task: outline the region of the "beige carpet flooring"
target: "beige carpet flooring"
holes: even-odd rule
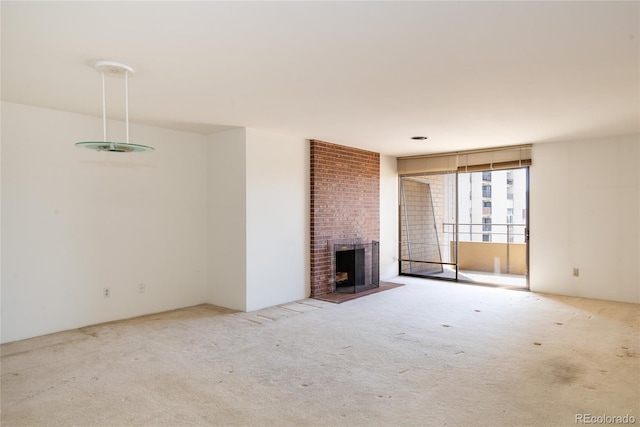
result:
[[[392,279],[407,285],[340,304],[308,299],[250,313],[238,313],[206,305],[79,329],[1,345],[1,426],[130,426],[576,426],[576,416],[633,416],[640,425],[640,306],[407,278]]]

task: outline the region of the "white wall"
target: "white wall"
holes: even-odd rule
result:
[[[242,311],[246,311],[246,249],[246,129],[240,128],[214,134],[208,137],[208,201],[209,207],[208,228],[208,303]]]
[[[246,310],[251,311],[278,304],[306,298],[310,295],[309,270],[309,214],[309,144],[307,140],[254,129],[247,129],[246,154],[246,178],[247,298]]]
[[[2,252],[2,225],[2,184],[1,186],[2,179],[0,178],[0,339],[0,343],[2,343],[2,310],[1,312],[2,304],[2,259],[3,261]],[[2,120],[2,109],[4,104],[0,102],[0,177],[2,176],[2,155],[1,157],[2,149],[1,139],[2,131],[2,126],[1,128]]]
[[[640,135],[586,140],[537,144],[533,146],[533,164],[530,171],[530,286],[532,291],[628,302],[640,303],[640,154]],[[573,267],[580,269],[580,277],[572,277]]]
[[[208,192],[209,206],[209,292],[208,303],[244,311],[249,311],[309,297],[309,152],[307,140],[254,129],[237,129],[210,135],[209,140],[209,188]]]
[[[395,157],[380,155],[380,279],[385,280],[398,275],[399,268],[398,261],[398,209],[398,185],[397,160]]]
[[[205,137],[195,134],[135,125],[131,126],[131,141],[156,147],[155,152],[130,154],[97,152],[73,146],[76,141],[100,140],[102,136],[102,119],[92,117],[3,102],[2,107],[2,341],[6,342],[72,328],[202,303],[206,298],[207,258],[207,235],[202,232],[207,226],[207,146]],[[111,288],[111,297],[103,298],[104,287]],[[110,129],[123,127],[123,123],[110,123]],[[138,292],[140,283],[147,285],[144,293]]]

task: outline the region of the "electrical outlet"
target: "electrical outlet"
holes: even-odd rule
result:
[[[104,288],[103,291],[103,297],[106,298],[110,297],[111,294],[110,289],[111,288]]]
[[[579,277],[579,268],[573,268],[573,277]]]
[[[140,283],[138,287],[138,292],[140,293],[144,293],[146,289],[146,287],[144,283]]]

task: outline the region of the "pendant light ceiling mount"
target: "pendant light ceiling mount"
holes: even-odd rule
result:
[[[120,63],[112,61],[97,61],[93,67],[98,71],[107,73],[111,75],[119,75],[123,76],[128,73],[132,75],[134,74],[134,70],[130,66]]]
[[[102,76],[102,99],[103,121],[103,141],[97,141],[79,142],[74,145],[98,151],[119,152],[138,152],[154,150],[154,148],[146,145],[134,144],[129,142],[128,98],[128,81],[129,75],[134,73],[133,68],[121,63],[113,61],[99,61],[95,63],[94,67]],[[106,109],[105,75],[116,76],[124,76],[125,80],[125,112],[126,142],[107,142]]]

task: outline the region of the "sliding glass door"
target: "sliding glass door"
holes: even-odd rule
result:
[[[510,169],[426,173],[400,176],[399,184],[400,274],[432,278],[527,288],[528,258],[527,238],[528,222],[528,167]]]

